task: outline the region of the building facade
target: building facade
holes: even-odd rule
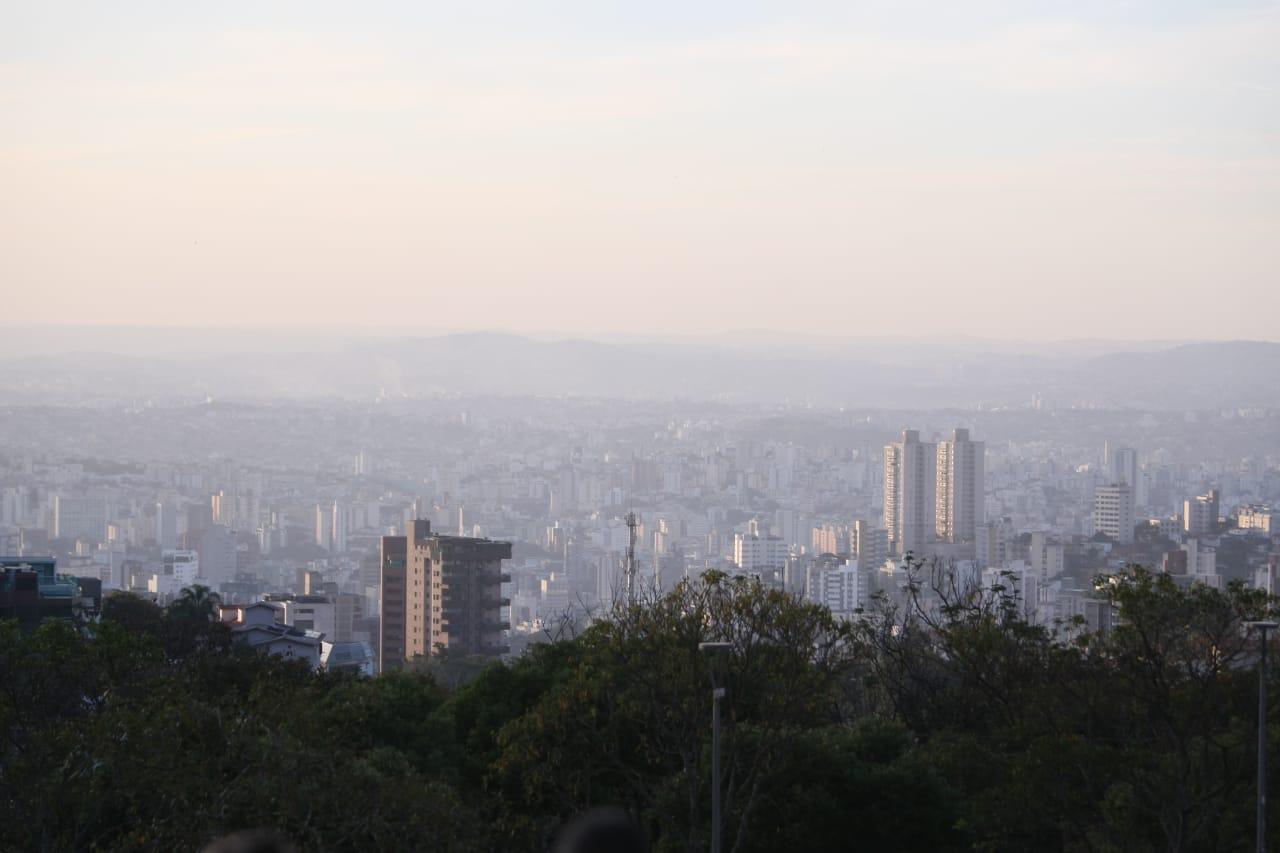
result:
[[[1054,541],[1043,531],[1031,532],[1028,563],[1033,575],[1043,586],[1062,575],[1064,568],[1065,549],[1061,542]]]
[[[1142,482],[1137,449],[1130,447],[1120,446],[1107,442],[1104,446],[1105,468],[1110,482],[1124,483],[1130,486],[1134,493],[1135,504],[1142,504],[1141,487]]]
[[[1192,536],[1211,535],[1217,531],[1220,507],[1220,495],[1219,490],[1215,488],[1206,493],[1184,501],[1183,512],[1184,532]]]
[[[767,571],[780,571],[785,567],[790,550],[786,541],[778,537],[743,534],[735,534],[734,545],[734,562],[740,572],[747,575],[755,575]]]
[[[410,520],[407,535],[383,537],[382,650],[382,669],[394,668],[415,657],[427,657],[441,650],[469,656],[499,656],[508,650],[503,636],[509,625],[502,619],[502,608],[510,603],[501,596],[501,584],[511,578],[503,572],[503,561],[511,558],[511,543],[479,538],[433,534],[428,519]]]
[[[385,536],[381,538],[380,555],[380,611],[378,657],[380,672],[401,667],[405,661],[406,637],[406,582],[407,536]]]
[[[936,495],[936,448],[933,443],[920,442],[918,430],[904,430],[902,441],[885,446],[884,455],[884,525],[888,533],[888,542],[891,555],[901,557],[910,552],[918,552],[933,539],[935,531]]]
[[[840,618],[850,619],[866,606],[869,595],[869,572],[862,571],[856,561],[851,561],[845,565],[818,571],[810,584],[809,597],[814,601],[825,606]]]
[[[106,501],[100,497],[74,497],[56,495],[53,504],[53,534],[55,538],[80,539],[93,543],[101,542],[106,538],[107,514]]]
[[[1237,516],[1237,526],[1243,530],[1253,530],[1267,536],[1272,536],[1280,534],[1280,520],[1269,505],[1246,505],[1239,508]]]
[[[1098,487],[1095,492],[1093,515],[1093,525],[1096,533],[1101,533],[1121,544],[1133,543],[1134,537],[1134,512],[1133,490],[1127,483],[1113,483],[1108,485]]]
[[[866,520],[856,520],[851,533],[850,552],[860,566],[870,570],[879,567],[889,556],[888,538],[887,531],[881,527],[876,527]]]
[[[976,531],[985,523],[985,443],[970,440],[968,429],[955,429],[952,440],[940,442],[937,447],[936,534],[939,541],[951,543],[971,543],[976,541]]]

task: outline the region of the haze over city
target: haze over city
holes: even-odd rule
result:
[[[834,851],[1205,851],[1279,848],[1280,428],[1280,3],[1255,0],[711,2],[0,2],[0,851],[584,853]]]

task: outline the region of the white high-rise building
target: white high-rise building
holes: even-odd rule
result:
[[[869,570],[879,567],[889,556],[887,531],[881,527],[874,527],[869,521],[857,520],[851,532],[850,550],[852,555],[861,565]]]
[[[976,559],[979,565],[984,568],[993,566],[998,567],[1004,563],[1008,554],[1008,541],[1014,537],[1015,531],[1009,518],[1005,517],[998,520],[986,522],[976,529]]]
[[[861,572],[856,559],[846,565],[821,571],[810,588],[810,599],[825,606],[838,617],[852,618],[857,610],[865,607],[869,593],[869,579],[866,572]]]
[[[1059,542],[1052,541],[1044,531],[1036,531],[1031,534],[1029,553],[1029,565],[1033,574],[1043,587],[1062,575],[1064,567],[1064,546]]]
[[[103,589],[128,589],[128,580],[125,576],[124,562],[127,556],[126,546],[121,542],[99,544],[93,555],[93,563],[98,572],[103,584]]]
[[[1104,486],[1099,486],[1095,491],[1093,515],[1093,525],[1095,533],[1102,533],[1122,544],[1132,543],[1134,538],[1134,511],[1133,490],[1129,485],[1122,483],[1114,483]]]
[[[599,556],[595,569],[597,599],[604,604],[608,604],[620,599],[624,592],[623,574],[621,564],[613,555],[606,554]]]
[[[1200,540],[1192,538],[1185,542],[1182,549],[1187,553],[1187,573],[1199,580],[1215,587],[1220,587],[1220,580],[1217,576],[1216,565],[1216,549],[1202,545]]]
[[[318,632],[327,638],[336,637],[336,606],[331,596],[309,594],[289,597],[275,603],[281,605],[280,618],[283,623],[302,630]]]
[[[1238,508],[1237,517],[1237,526],[1242,530],[1255,530],[1266,536],[1273,536],[1280,532],[1280,514],[1275,511],[1268,505],[1244,505]]]
[[[734,563],[743,574],[750,575],[769,570],[780,571],[784,569],[789,555],[789,544],[781,538],[740,533],[735,535],[734,544]]]
[[[936,535],[940,541],[952,543],[970,543],[976,541],[976,532],[985,522],[985,443],[970,441],[968,429],[954,430],[953,440],[940,442],[937,447],[936,502]]]
[[[233,526],[236,522],[235,513],[235,497],[224,490],[220,491],[210,496],[212,523],[229,526]]]
[[[208,586],[215,591],[219,591],[222,583],[235,580],[239,564],[238,552],[235,533],[225,526],[213,525],[202,534],[197,544],[200,582]]]
[[[0,489],[0,525],[7,525],[26,526],[29,522],[29,493],[26,486],[16,486]]]
[[[918,430],[903,430],[903,441],[885,446],[884,457],[884,525],[888,533],[890,553],[894,556],[903,556],[908,552],[920,552],[923,546],[932,541],[935,532],[936,492],[936,448],[934,444],[920,442]]]
[[[1220,506],[1220,495],[1219,490],[1215,488],[1204,494],[1184,501],[1183,522],[1185,531],[1188,535],[1197,536],[1215,533],[1217,529]]]
[[[331,510],[329,548],[334,552],[339,553],[345,552],[347,548],[347,512],[336,500],[332,506]]]
[[[82,539],[95,544],[106,539],[107,511],[105,498],[99,497],[68,497],[56,494],[53,501],[54,527],[55,538]]]
[[[1116,446],[1109,442],[1104,445],[1105,467],[1109,479],[1113,482],[1129,485],[1133,492],[1135,505],[1145,504],[1144,496],[1141,488],[1142,484],[1141,473],[1139,467],[1137,450],[1131,447]]]
[[[1139,470],[1137,452],[1134,448],[1114,445],[1108,441],[1104,447],[1104,453],[1107,473],[1114,482],[1122,482],[1136,488]]]
[[[157,502],[155,508],[156,519],[155,526],[155,540],[161,549],[173,549],[177,541],[177,515],[175,503],[171,499]]]
[[[182,550],[164,549],[162,553],[161,569],[159,573],[151,575],[147,582],[148,592],[167,599],[178,595],[183,588],[197,583],[200,576],[200,563],[198,553],[192,550]]]
[[[317,504],[315,508],[315,542],[319,547],[327,549],[330,547],[331,537],[331,530],[332,516],[323,505]]]

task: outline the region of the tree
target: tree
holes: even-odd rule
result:
[[[167,609],[168,614],[172,617],[194,621],[212,621],[217,618],[217,609],[220,602],[220,596],[208,587],[200,584],[194,584],[182,589],[179,595]]]
[[[129,631],[159,637],[161,633],[161,625],[166,613],[152,601],[134,593],[118,590],[109,592],[103,599],[101,616],[103,621],[117,624]]]
[[[701,641],[729,642],[732,646],[719,679],[727,686],[724,795],[727,850],[743,850],[753,821],[758,819],[764,781],[786,751],[795,729],[839,721],[838,679],[849,664],[848,627],[836,622],[828,611],[747,579],[709,573],[699,580],[683,582],[671,593],[638,606],[620,606],[573,641],[581,654],[562,680],[540,697],[535,706],[501,730],[494,777],[509,802],[525,801],[534,808],[511,816],[507,842],[548,831],[557,821],[596,805],[623,805],[646,823],[661,849],[700,849],[707,836],[710,699],[707,659],[697,649]]]
[[[304,664],[229,647],[205,647],[179,659],[161,653],[154,640],[107,621],[91,636],[62,621],[50,621],[25,638],[9,623],[0,623],[0,773],[0,850],[194,850],[229,831],[260,826],[275,826],[305,849],[340,850],[405,849],[464,851],[489,849],[487,831],[435,767],[428,772],[415,766],[413,730],[439,701],[441,692],[424,678],[362,680],[311,672]]]
[[[846,849],[916,851],[967,850],[967,835],[957,827],[959,796],[922,757],[910,732],[898,723],[869,718],[853,726],[827,726],[798,731],[762,785],[760,811],[769,819],[756,821],[740,848],[747,851],[806,850],[836,851]]]
[[[874,668],[873,687],[883,713],[902,720],[923,743],[922,754],[963,797],[963,823],[983,849],[1230,850],[1248,844],[1251,763],[1249,726],[1253,679],[1242,621],[1261,616],[1270,606],[1266,595],[1232,583],[1224,592],[1197,583],[1183,590],[1170,578],[1133,565],[1126,572],[1097,579],[1098,591],[1117,609],[1117,627],[1107,633],[1090,633],[1073,624],[1077,639],[1069,643],[1045,627],[1028,623],[1004,590],[950,591],[935,584],[913,584],[906,608],[884,605],[859,633]]]
[[[658,851],[703,849],[708,835],[710,682],[702,640],[730,644],[716,681],[726,686],[724,743],[725,841],[729,850],[822,849],[1152,851],[1241,849],[1251,844],[1256,645],[1241,623],[1274,613],[1273,599],[1235,583],[1220,591],[1137,568],[1097,579],[1097,596],[1116,609],[1111,631],[1091,634],[1078,619],[1060,627],[1031,624],[1013,588],[966,585],[944,567],[912,561],[910,583],[899,601],[882,600],[855,624],[837,622],[828,611],[752,581],[713,573],[635,605],[617,607],[578,635],[537,646],[512,663],[491,663],[465,684],[443,684],[427,673],[397,672],[371,679],[323,672],[231,644],[226,626],[211,619],[198,591],[166,611],[130,596],[112,596],[96,625],[50,620],[28,635],[0,621],[0,850],[192,850],[231,830],[275,826],[304,849],[541,850],[562,821],[598,805],[620,805],[645,826]],[[1280,765],[1280,738],[1272,738],[1272,757]]]
[[[1247,589],[1237,580],[1222,591],[1197,583],[1181,589],[1171,576],[1135,566],[1125,573],[1098,578],[1098,588],[1108,596],[1122,617],[1115,630],[1093,640],[1091,652],[1104,658],[1112,680],[1115,733],[1124,739],[1124,772],[1114,794],[1123,800],[1124,812],[1116,811],[1116,818],[1163,840],[1168,849],[1220,849],[1237,846],[1237,840],[1222,836],[1227,816],[1250,802],[1254,765],[1250,749],[1256,678],[1252,665],[1257,641],[1246,632],[1242,623],[1266,617],[1272,607],[1264,591]]]

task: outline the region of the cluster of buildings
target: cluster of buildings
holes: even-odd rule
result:
[[[24,429],[0,421],[0,552],[18,559],[57,558],[57,572],[111,590],[130,590],[165,604],[195,582],[212,588],[229,608],[267,604],[272,622],[301,636],[313,632],[368,669],[390,668],[442,650],[483,658],[517,653],[570,615],[595,613],[620,598],[631,537],[641,591],[662,591],[710,569],[750,575],[853,616],[877,594],[901,594],[906,556],[946,565],[962,583],[1012,589],[1037,618],[1079,615],[1092,607],[1092,576],[1138,562],[1195,582],[1221,585],[1235,578],[1272,589],[1277,542],[1271,507],[1280,505],[1280,450],[1264,439],[1280,418],[1260,413],[1179,413],[1012,410],[923,413],[561,399],[442,399],[208,404],[159,407],[24,410]]]

